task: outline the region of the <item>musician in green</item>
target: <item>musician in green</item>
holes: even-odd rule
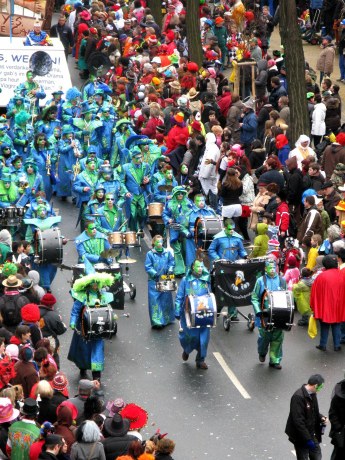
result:
[[[76,247],[78,254],[80,262],[85,264],[85,271],[87,275],[95,271],[94,270],[93,265],[101,262],[110,264],[112,261],[108,259],[101,256],[102,252],[111,248],[111,247],[107,239],[106,235],[98,231],[97,230],[96,225],[94,221],[89,220],[85,222],[86,230],[79,235],[76,239]]]
[[[269,352],[269,366],[275,369],[281,369],[282,352],[282,348],[284,337],[284,333],[282,329],[275,328],[269,331],[264,326],[263,321],[268,314],[268,297],[263,297],[266,291],[278,291],[287,289],[285,279],[280,277],[279,274],[276,263],[273,259],[269,259],[266,263],[265,268],[265,274],[257,279],[251,298],[252,303],[256,317],[255,324],[259,327],[258,348],[259,360],[261,363],[265,362],[267,353]]]
[[[15,88],[14,93],[20,95],[24,97],[30,101],[30,113],[33,109],[35,116],[39,111],[39,100],[46,98],[46,94],[43,89],[38,83],[34,81],[34,75],[32,70],[26,71],[26,81],[20,84]]]

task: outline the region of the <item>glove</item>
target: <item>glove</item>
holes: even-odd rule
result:
[[[71,329],[74,330],[75,330],[75,324],[71,323],[70,326]]]
[[[113,260],[112,258],[107,258],[106,261],[107,264],[110,265],[112,264]]]
[[[310,440],[307,441],[306,446],[307,448],[311,450],[315,449],[316,445],[314,441],[310,439]]]
[[[180,320],[180,316],[176,316],[175,314],[175,319],[179,321]]]

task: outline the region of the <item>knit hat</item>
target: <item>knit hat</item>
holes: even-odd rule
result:
[[[297,260],[295,256],[294,255],[290,255],[288,258],[287,262],[288,262],[289,267],[296,267],[297,264]]]
[[[18,361],[19,350],[18,346],[15,344],[10,344],[6,346],[6,353],[10,355],[12,360]]]
[[[33,357],[33,351],[30,347],[30,346],[25,345],[27,346],[22,347],[19,352],[19,359],[23,360],[21,361],[29,362]]]
[[[179,113],[175,114],[174,118],[176,122],[181,123],[184,121],[184,114],[181,112],[177,112]]]
[[[200,131],[202,131],[202,127],[200,122],[195,120],[192,124],[191,127],[194,131],[202,132]]]
[[[40,320],[40,311],[37,304],[32,303],[24,305],[21,310],[21,314],[22,320],[30,323],[34,323]]]
[[[52,382],[52,387],[54,390],[61,391],[61,392],[66,389],[68,385],[68,381],[67,378],[64,373],[60,372],[58,372],[55,376]]]
[[[49,307],[51,307],[51,308],[56,304],[57,300],[54,295],[51,294],[51,293],[48,293],[44,294],[40,301],[42,305]]]

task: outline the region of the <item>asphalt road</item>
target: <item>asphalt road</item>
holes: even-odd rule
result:
[[[325,388],[318,394],[320,410],[327,415],[333,386],[344,377],[344,351],[337,353],[330,351],[323,353],[314,348],[319,339],[310,340],[305,329],[297,326],[285,335],[283,369],[278,371],[258,362],[256,349],[257,331],[249,332],[245,323],[234,324],[229,332],[224,331],[220,320],[212,331],[207,360],[209,367],[207,371],[196,370],[193,354],[187,363],[183,363],[181,357],[182,350],[178,340],[178,324],[173,324],[161,331],[151,330],[148,316],[147,297],[147,279],[143,264],[148,247],[143,240],[142,250],[134,249],[130,254],[138,263],[130,266],[129,281],[136,283],[137,295],[135,302],[125,298],[125,311],[130,317],[119,316],[117,337],[106,343],[106,361],[102,380],[106,400],[121,397],[127,402],[136,402],[146,409],[149,415],[149,424],[143,431],[144,437],[150,436],[158,427],[176,441],[175,460],[188,460],[206,458],[214,460],[230,458],[239,460],[260,459],[289,460],[294,458],[293,447],[288,441],[284,432],[291,394],[305,382],[312,373],[320,373],[326,378]],[[69,294],[71,271],[65,270],[58,273],[52,288],[58,299],[58,307],[67,325],[72,302]],[[70,203],[62,203],[56,197],[54,207],[58,207],[63,217],[61,227],[64,235],[72,239],[80,233],[75,227],[77,209]],[[66,360],[72,334],[69,330],[61,339],[61,368],[69,375],[71,394],[76,390],[79,374],[74,364]],[[77,257],[73,240],[64,248],[64,264],[71,265],[75,264]],[[328,459],[332,450],[328,436],[329,426],[324,437],[323,458]],[[79,84],[74,64],[71,59],[69,66],[74,84]],[[223,368],[218,362],[224,359]],[[330,342],[329,349],[334,350]]]

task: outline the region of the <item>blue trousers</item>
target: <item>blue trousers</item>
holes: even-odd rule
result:
[[[323,322],[319,319],[320,327],[320,346],[325,347],[327,346],[328,337],[329,333],[329,329],[331,326],[332,331],[333,341],[334,347],[339,347],[340,345],[341,331],[341,323],[333,323],[331,324]]]
[[[339,61],[340,77],[341,79],[345,79],[345,56],[343,54],[339,54]]]

